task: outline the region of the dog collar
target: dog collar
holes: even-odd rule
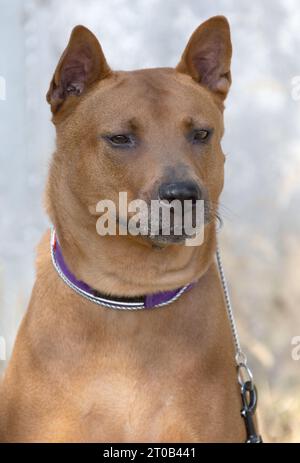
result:
[[[129,298],[110,297],[101,293],[94,289],[84,282],[77,279],[68,267],[63,257],[62,250],[56,235],[55,229],[52,229],[51,234],[51,256],[54,267],[61,279],[73,290],[80,295],[92,302],[105,307],[115,309],[134,310],[149,309],[166,306],[177,300],[180,296],[190,289],[191,289],[194,284],[192,283],[180,288],[174,290],[156,293],[139,297]]]

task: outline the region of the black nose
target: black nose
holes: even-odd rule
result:
[[[193,204],[198,200],[202,199],[201,191],[199,187],[196,182],[190,181],[182,181],[184,182],[165,183],[161,184],[159,188],[159,198],[162,200],[168,201],[170,202],[174,200],[179,200],[183,202],[185,200],[192,200]]]

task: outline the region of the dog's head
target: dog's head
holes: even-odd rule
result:
[[[84,212],[87,224],[96,224],[96,204],[103,199],[108,199],[119,205],[119,192],[127,192],[128,200],[141,199],[147,202],[157,199],[166,204],[174,200],[192,200],[192,205],[198,200],[205,200],[205,222],[211,222],[216,216],[217,203],[223,184],[224,157],[220,144],[223,133],[223,107],[231,82],[230,68],[231,48],[229,25],[224,17],[218,16],[210,19],[198,27],[192,35],[176,68],[163,68],[139,70],[130,72],[112,71],[108,65],[100,45],[94,35],[82,25],[74,28],[68,45],[57,66],[47,95],[57,132],[57,150],[51,176],[55,190],[50,209],[58,198],[53,199],[54,194],[69,197],[69,216],[76,215],[74,211],[80,207]],[[183,241],[184,231],[181,236],[172,236],[162,238],[159,233],[150,239],[167,244]]]

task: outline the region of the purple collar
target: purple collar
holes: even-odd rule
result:
[[[61,248],[60,246],[54,229],[52,229],[51,236],[51,256],[54,267],[61,278],[68,286],[76,292],[90,301],[108,308],[130,310],[148,309],[165,306],[177,300],[180,296],[193,287],[194,283],[189,284],[183,287],[168,291],[132,298],[127,298],[111,297],[104,295],[93,289],[88,285],[82,281],[78,280],[69,269],[63,257]]]

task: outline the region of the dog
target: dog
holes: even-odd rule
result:
[[[43,237],[38,249],[36,279],[28,309],[18,333],[12,356],[1,385],[0,432],[2,442],[245,442],[246,435],[241,413],[241,399],[236,377],[233,344],[215,259],[217,207],[224,180],[224,156],[222,148],[224,102],[231,84],[230,68],[232,49],[228,20],[222,16],[216,16],[201,24],[193,33],[176,68],[143,69],[128,72],[111,70],[97,39],[86,27],[78,26],[73,29],[68,45],[59,61],[47,94],[57,135],[57,145],[51,163],[46,192],[46,210],[55,228],[50,248],[50,229]],[[118,193],[127,192],[128,200],[140,198],[147,202],[157,199],[164,201],[203,200],[205,205],[204,242],[199,246],[184,246],[184,236],[132,235],[101,236],[96,232],[97,202],[104,197],[118,203]],[[139,304],[153,295],[164,302],[137,310],[112,310],[119,305]]]

